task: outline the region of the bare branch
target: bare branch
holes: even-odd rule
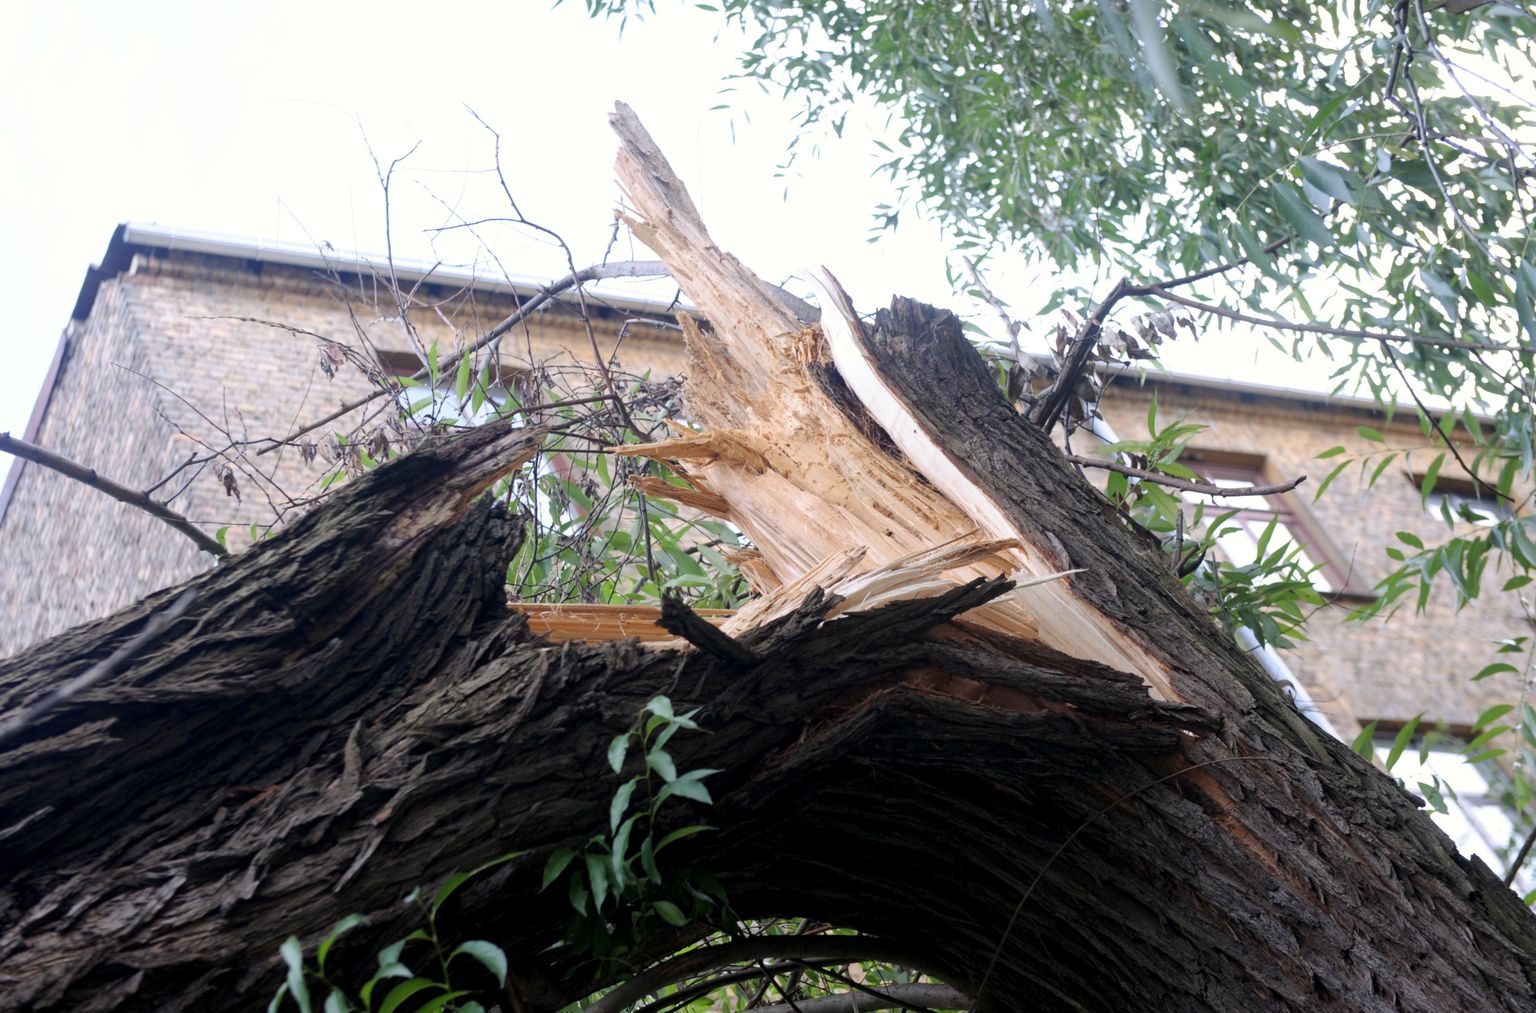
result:
[[[712,970],[737,963],[773,957],[819,962],[873,960],[900,964],[922,970],[920,958],[894,943],[866,936],[757,936],[716,945],[688,950],[636,974],[588,1007],[586,1013],[618,1013],[661,988]]]
[[[138,508],[161,520],[194,541],[199,548],[221,558],[228,556],[228,550],[182,515],[153,499],[146,493],[130,489],[101,476],[95,471],[36,445],[13,437],[8,433],[0,433],[0,451],[34,462],[98,490],[119,501]]]
[[[461,359],[491,344],[563,291],[596,280],[621,277],[657,277],[667,275],[668,271],[660,261],[625,261],[604,265],[594,265],[572,273],[546,286],[474,342],[454,354],[439,360],[439,372],[445,372],[456,366]],[[344,404],[319,420],[296,429],[282,440],[258,450],[257,455],[263,455],[327,425],[382,396],[387,390],[381,389]],[[410,378],[418,381],[428,378],[430,372],[424,368]]]
[[[919,1007],[929,1009],[957,1009],[969,1006],[971,999],[963,993],[949,985],[924,983],[882,985],[878,990],[864,991],[853,991],[756,1007],[752,1013],[848,1013]]]
[[[1132,290],[1133,295],[1154,295],[1178,304],[1238,322],[1282,330],[1345,338],[1404,343],[1485,352],[1513,352],[1522,350],[1514,346],[1470,342],[1377,331],[1335,327],[1327,325],[1297,323],[1276,317],[1268,317],[1246,314],[1170,292],[1162,285],[1149,285]]]
[[[1084,321],[1068,352],[1062,371],[1033,415],[1032,421],[1043,430],[1050,430],[1065,409],[1109,312],[1120,300],[1134,292],[1128,281],[1121,279]]]
[[[79,676],[60,686],[21,713],[13,715],[0,724],[0,745],[2,745],[53,710],[73,697],[90,689],[115,673],[151,640],[189,609],[198,595],[197,589],[184,592],[163,609],[151,615],[140,632],[126,642],[110,655]]]
[[[1251,485],[1235,487],[1224,487],[1209,483],[1186,480],[1165,474],[1100,459],[1070,454],[1067,459],[1080,467],[1106,470],[1188,492],[1218,497],[1258,496],[1279,494],[1291,491],[1307,479],[1305,475],[1280,483],[1265,485]]]

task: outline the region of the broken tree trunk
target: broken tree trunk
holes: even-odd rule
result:
[[[668,623],[699,646],[543,641],[503,607],[501,581],[516,525],[474,494],[532,448],[538,432],[488,428],[381,468],[284,532],[193,583],[188,609],[98,684],[65,699],[0,748],[0,1008],[202,1009],[263,1006],[281,980],[276,947],[291,932],[312,946],[338,918],[358,911],[370,919],[338,945],[333,966],[366,974],[375,950],[417,926],[400,896],[513,851],[520,855],[465,886],[439,924],[448,939],[491,938],[513,958],[504,1009],[553,1011],[601,986],[625,982],[601,1007],[615,1011],[733,958],[892,959],[946,981],[984,1010],[1529,1009],[1536,1001],[1536,921],[1479,861],[1462,859],[1403,790],[1300,718],[1276,686],[1189,601],[1160,558],[997,392],[951,315],[900,299],[866,327],[828,276],[821,327],[808,326],[768,287],[711,244],[693,203],[631,113],[619,108],[620,170],[640,236],[663,257],[708,323],[688,320],[690,417],[704,429],[642,451],[677,462],[759,548],[745,566],[765,596],[711,633],[671,605]],[[666,960],[712,927],[654,928],[616,968],[559,948],[571,911],[563,892],[539,890],[547,855],[606,831],[614,789],[606,747],[660,693],[708,729],[671,740],[679,768],[713,767],[714,806],[692,813],[718,828],[677,845],[679,857],[722,880],[738,917],[806,916],[858,931],[855,937],[747,938]],[[16,714],[133,638],[178,590],[78,629],[0,665],[0,712]]]

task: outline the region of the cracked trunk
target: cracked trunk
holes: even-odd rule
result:
[[[1536,921],[1479,861],[1462,859],[1404,791],[1301,718],[1274,684],[1187,599],[1160,559],[1000,396],[951,315],[900,299],[866,326],[826,275],[821,325],[809,323],[710,240],[684,190],[631,113],[615,114],[635,232],[665,259],[707,323],[685,320],[691,356],[690,415],[703,431],[638,450],[676,463],[761,552],[745,566],[763,596],[713,640],[684,613],[668,620],[699,646],[544,641],[503,604],[500,576],[518,535],[509,518],[474,495],[532,449],[540,433],[491,426],[384,466],[290,528],[195,582],[192,607],[107,680],[49,712],[0,748],[0,1008],[260,1008],[279,983],[277,944],[295,931],[310,945],[344,914],[368,914],[335,959],[367,967],[377,947],[410,931],[397,903],[408,890],[515,850],[525,854],[469,885],[446,916],[451,936],[495,939],[514,959],[506,1008],[553,1010],[616,978],[549,950],[566,932],[567,900],[538,890],[546,855],[604,830],[614,788],[605,748],[653,695],[668,694],[710,731],[672,740],[679,766],[716,768],[710,833],[688,839],[686,860],[722,879],[738,916],[806,915],[859,931],[865,955],[889,955],[953,984],[984,1010],[1529,1009],[1536,1005]],[[179,592],[173,590],[0,663],[0,710],[14,714],[111,653]],[[634,962],[663,959],[704,932],[680,928],[644,940]]]

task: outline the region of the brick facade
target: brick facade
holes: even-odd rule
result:
[[[174,240],[128,242],[120,228],[101,270],[94,270],[64,336],[65,352],[31,440],[129,487],[142,490],[157,482],[205,446],[283,434],[373,389],[362,372],[343,364],[329,380],[320,367],[318,334],[361,350],[360,331],[385,359],[415,363],[415,354],[385,289],[355,265],[289,264],[245,256],[174,249]],[[214,563],[185,537],[143,513],[39,466],[17,462],[0,517],[0,658],[79,623],[110,614],[151,592],[189,578]],[[236,474],[242,499],[227,497],[221,481],[206,470],[181,489],[186,476],[171,479],[156,496],[175,494],[168,504],[211,532],[225,526],[232,550],[248,543],[250,524],[270,525],[285,493],[298,499],[313,493],[328,470],[323,460],[306,463],[288,450],[246,460],[264,474]],[[567,306],[539,312],[503,339],[500,359],[509,371],[534,362],[591,364],[593,337],[607,355],[631,313],[591,297],[593,334]],[[412,318],[426,342],[437,341],[445,354],[510,314],[534,289],[443,281],[415,288]],[[662,375],[682,365],[681,343],[668,331],[640,322],[627,327],[618,362]],[[362,417],[356,412],[334,424],[344,430]]]
[[[205,444],[221,444],[220,429],[250,439],[283,433],[370,389],[363,375],[345,366],[330,380],[319,369],[316,333],[358,348],[360,329],[385,357],[413,354],[384,291],[355,263],[332,278],[319,265],[258,250],[193,248],[143,232],[132,242],[120,231],[102,271],[94,272],[66,334],[67,351],[33,440],[133,488],[148,488]],[[109,614],[151,591],[186,579],[212,564],[186,538],[145,515],[33,464],[20,469],[0,517],[0,657],[78,623]],[[1285,658],[1294,673],[1343,732],[1373,718],[1398,723],[1421,711],[1467,726],[1488,703],[1513,697],[1517,689],[1496,679],[1474,684],[1467,677],[1491,660],[1495,641],[1530,631],[1516,604],[1500,594],[1455,614],[1443,592],[1425,616],[1346,626],[1343,605],[1324,608],[1308,629],[1312,639]],[[1361,422],[1383,429],[1393,447],[1427,447],[1411,418],[1389,425],[1360,405],[1164,380],[1141,386],[1124,377],[1113,384],[1102,408],[1123,439],[1144,434],[1147,400],[1155,389],[1163,420],[1186,414],[1210,427],[1193,445],[1210,454],[1247,455],[1276,478],[1308,474],[1313,488],[1329,468],[1315,455],[1339,443],[1359,452],[1377,449],[1355,433]],[[1348,472],[1316,503],[1306,489],[1290,494],[1293,506],[1352,563],[1350,587],[1368,589],[1384,572],[1383,548],[1403,529],[1430,541],[1444,534],[1438,518],[1425,513],[1400,459],[1366,497],[1356,472]],[[205,472],[175,496],[170,505],[209,529],[244,526],[271,521],[276,488],[295,495],[313,489],[326,470],[290,451],[258,458],[271,482],[239,475],[243,501],[226,496],[218,479]],[[414,315],[425,337],[451,349],[512,311],[519,295],[515,286],[466,285],[440,278],[415,292],[422,311]],[[503,364],[552,359],[592,362],[591,338],[575,313],[558,308],[537,315],[503,342]],[[682,350],[675,332],[641,324],[628,328],[620,357],[632,369],[670,375],[682,366]],[[593,333],[606,353],[633,308],[597,309]]]
[[[1389,425],[1372,405],[1289,393],[1226,389],[1213,382],[1137,381],[1124,376],[1112,383],[1100,407],[1121,439],[1145,438],[1148,401],[1156,394],[1160,427],[1182,416],[1209,427],[1190,444],[1210,457],[1237,454],[1262,462],[1264,477],[1277,481],[1305,474],[1309,481],[1284,497],[1310,528],[1331,544],[1349,575],[1349,589],[1366,592],[1389,571],[1384,549],[1396,543],[1396,532],[1408,531],[1430,546],[1448,537],[1443,521],[1423,508],[1414,479],[1443,448],[1424,437],[1412,412],[1403,412]],[[1374,719],[1393,726],[1421,712],[1457,728],[1470,726],[1486,706],[1515,699],[1520,689],[1505,676],[1474,683],[1469,678],[1495,659],[1498,641],[1532,632],[1513,595],[1487,594],[1457,613],[1448,584],[1442,576],[1425,614],[1416,616],[1410,599],[1392,619],[1345,623],[1345,617],[1359,600],[1346,597],[1315,614],[1306,631],[1309,641],[1281,656],[1343,732]],[[1342,444],[1352,458],[1383,448],[1358,434],[1361,424],[1381,430],[1390,448],[1413,451],[1394,460],[1369,490],[1358,466],[1347,468],[1318,500],[1313,492],[1339,459],[1317,460],[1318,453]],[[1507,576],[1489,574],[1484,585],[1494,592]]]

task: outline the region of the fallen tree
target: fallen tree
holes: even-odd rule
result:
[[[283,532],[188,585],[39,645],[0,666],[0,710],[35,716],[0,749],[0,1005],[10,1008],[202,1009],[263,1005],[281,980],[278,944],[295,931],[309,948],[346,914],[368,917],[338,944],[333,966],[366,972],[377,948],[414,927],[398,900],[414,887],[514,854],[463,887],[441,913],[449,938],[494,940],[512,959],[500,1001],[507,1010],[554,1010],[614,984],[597,1008],[618,1010],[743,959],[794,968],[863,959],[893,961],[941,980],[980,1009],[1529,1009],[1536,1000],[1536,921],[1480,861],[1461,858],[1406,792],[1300,717],[1278,687],[1187,598],[1158,547],[1128,525],[1000,394],[951,314],[900,299],[866,326],[828,275],[819,326],[713,244],[686,192],[630,112],[615,114],[633,231],[661,256],[700,311],[688,319],[690,433],[631,451],[676,462],[697,486],[691,503],[726,515],[758,548],[744,566],[763,597],[716,629],[673,601],[662,611],[676,644],[546,642],[504,604],[501,581],[519,526],[477,493],[533,450],[542,432],[495,426],[433,444],[371,474]],[[858,934],[731,938],[677,955],[721,926],[649,920],[620,962],[569,947],[571,900],[542,886],[548,856],[606,832],[615,788],[608,747],[658,695],[707,729],[670,741],[678,769],[712,768],[709,831],[677,844],[678,860],[719,880],[737,919],[805,916]],[[174,601],[185,610],[100,680],[39,709],[36,704],[128,643]]]

